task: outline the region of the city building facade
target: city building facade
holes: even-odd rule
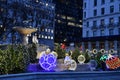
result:
[[[29,35],[27,35],[29,38],[29,43],[33,43],[32,39],[33,37],[37,39],[38,40],[38,44],[42,44],[50,46],[52,49],[54,46],[54,28],[55,24],[54,20],[55,16],[55,4],[52,3],[52,0],[0,0],[0,44],[18,44],[22,42],[21,37],[21,35],[17,32],[13,30],[13,27],[23,27],[36,28],[37,30],[38,31]]]
[[[68,43],[68,44],[72,42],[73,43],[80,42],[80,37],[82,37],[82,27],[81,29],[82,25],[82,7],[81,9],[82,5],[82,0],[54,0],[53,1],[56,5],[56,11],[55,9],[56,14],[55,19],[55,42],[58,43]],[[79,3],[77,2],[79,1]]]
[[[91,50],[94,49],[100,50],[101,49],[106,49],[104,50],[108,51],[112,49],[115,51],[117,51],[116,54],[120,56],[120,26],[120,0],[84,0],[83,3],[83,33],[82,31],[83,35],[83,38],[82,47],[84,51],[87,49]]]

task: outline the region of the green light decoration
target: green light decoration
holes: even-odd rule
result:
[[[108,55],[104,55],[99,59],[102,61],[106,61],[108,59]]]

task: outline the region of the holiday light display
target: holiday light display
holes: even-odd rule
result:
[[[49,71],[54,70],[54,69],[56,66],[56,56],[54,54],[50,53],[49,54],[43,53],[45,54],[42,54],[39,60],[39,63],[41,67],[45,70]]]
[[[107,65],[109,69],[118,69],[116,68],[120,67],[120,59],[117,57],[113,56],[110,54],[106,55],[104,55],[99,59],[103,61],[104,61]]]

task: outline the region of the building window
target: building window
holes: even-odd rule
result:
[[[118,30],[118,34],[120,35],[120,27]]]
[[[101,19],[101,25],[102,25],[106,24],[104,23],[104,19]]]
[[[109,35],[113,35],[113,29],[109,29]]]
[[[86,12],[84,12],[84,18],[86,18]]]
[[[97,6],[97,0],[94,0],[94,6]]]
[[[101,4],[105,4],[105,0],[101,0]]]
[[[87,27],[89,27],[89,22],[87,22]]]
[[[89,31],[86,31],[86,37],[89,37]]]
[[[112,6],[114,5],[110,6],[110,13],[113,13],[114,11],[114,6]]]
[[[105,8],[101,8],[101,15],[104,15],[105,11]]]
[[[110,2],[114,2],[114,0],[110,0]]]
[[[101,36],[104,36],[104,30],[101,30],[100,33]]]
[[[51,36],[51,39],[53,39],[53,36]]]
[[[97,36],[97,31],[95,31],[97,30],[93,31],[93,37]]]
[[[120,3],[119,5],[119,12],[120,10]]]
[[[84,4],[84,10],[86,7],[86,1]]]
[[[94,10],[94,16],[98,15],[97,14],[97,10]]]
[[[110,25],[112,23],[114,23],[114,19],[112,18],[110,18],[109,21]]]
[[[97,24],[97,22],[95,21],[93,21],[93,26],[96,26]]]

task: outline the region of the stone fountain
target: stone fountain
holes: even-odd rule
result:
[[[27,35],[37,31],[37,29],[35,28],[30,28],[18,27],[13,27],[13,29],[23,35],[22,38],[23,43],[22,41],[23,46],[24,45],[27,45],[28,43],[28,36]]]

